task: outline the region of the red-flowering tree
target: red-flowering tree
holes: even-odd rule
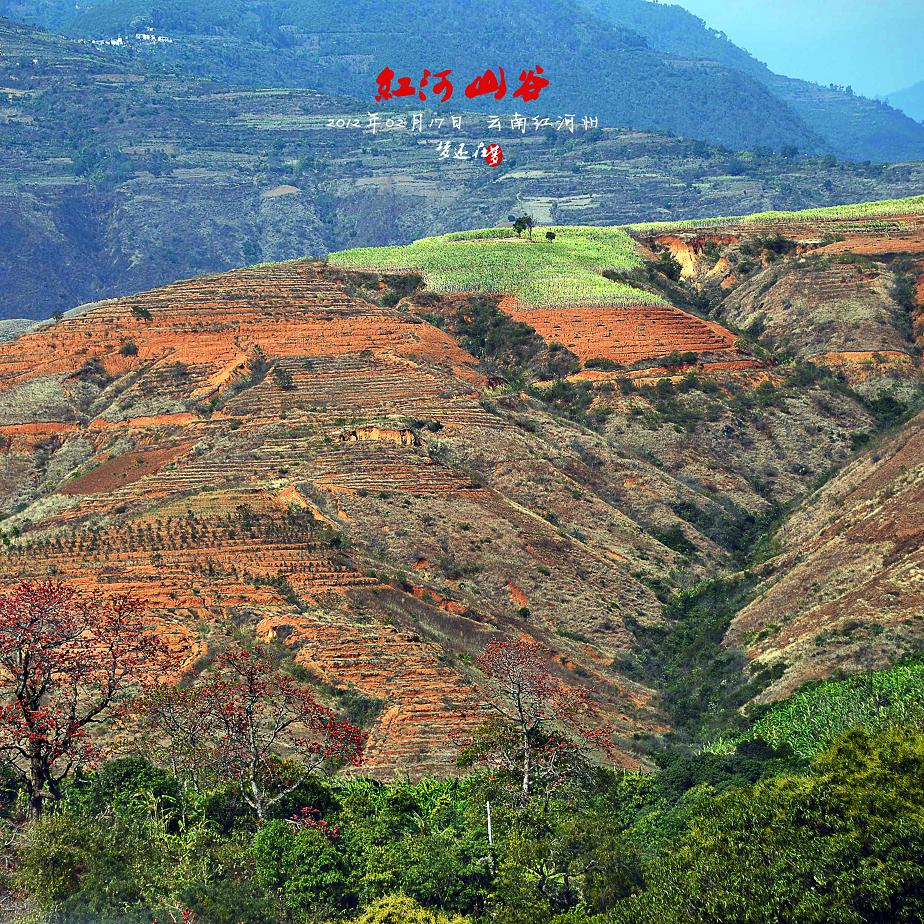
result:
[[[608,753],[611,749],[609,730],[603,726],[586,690],[568,687],[552,674],[549,664],[549,652],[540,645],[520,639],[499,639],[489,643],[476,661],[492,686],[495,697],[487,703],[494,716],[482,724],[469,744],[464,759],[476,759],[516,780],[519,804],[525,804],[534,794],[541,793],[546,799],[574,774],[582,763],[582,751],[589,749]]]
[[[196,792],[202,792],[217,781],[216,734],[215,725],[204,690],[199,687],[162,686],[150,690],[126,710],[131,717],[138,720],[142,732],[135,745],[154,764],[167,766],[175,777],[187,784]]]
[[[92,762],[100,752],[100,741],[91,732],[109,719],[118,700],[161,677],[169,656],[147,624],[141,602],[128,595],[84,594],[61,582],[24,582],[0,598],[0,759],[28,790],[30,820],[41,817],[46,801],[60,798],[62,781],[78,769]]]
[[[309,775],[321,769],[361,763],[365,735],[350,722],[338,719],[332,710],[319,703],[309,691],[281,672],[271,659],[262,652],[238,648],[221,654],[210,672],[191,688],[146,698],[142,708],[149,722],[167,738],[173,765],[180,773],[193,762],[200,773],[207,766],[217,779],[235,782],[245,801],[262,820],[269,808],[297,788]],[[299,758],[297,773],[279,759],[285,755]]]

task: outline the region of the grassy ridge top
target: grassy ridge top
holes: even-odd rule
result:
[[[381,272],[419,272],[432,289],[446,293],[483,292],[514,295],[525,308],[616,306],[634,303],[661,303],[659,296],[602,276],[603,270],[628,271],[643,265],[638,250],[629,232],[649,232],[748,225],[759,226],[802,221],[861,221],[867,230],[877,222],[905,215],[924,214],[924,194],[913,197],[797,211],[770,211],[744,216],[711,218],[673,222],[641,223],[623,227],[557,226],[534,228],[532,237],[517,237],[510,227],[489,228],[420,239],[409,245],[353,249],[331,253],[329,263],[348,268]],[[553,241],[546,240],[548,230],[556,234]]]
[[[798,211],[769,211],[742,216],[706,218],[689,220],[632,224],[626,227],[629,231],[644,232],[675,229],[680,230],[704,227],[773,224],[783,221],[864,221],[924,213],[924,194],[900,199],[876,201]]]
[[[417,240],[410,245],[375,248],[359,248],[330,254],[329,262],[338,266],[382,272],[416,271],[420,273],[434,290],[447,293],[482,292],[514,295],[525,307],[542,308],[576,306],[616,306],[632,303],[658,303],[658,296],[603,277],[603,270],[630,270],[642,265],[634,240],[621,228],[578,226],[537,227],[531,240],[526,236],[518,238],[510,228],[496,228],[456,233]],[[557,236],[549,242],[545,236],[549,230]]]

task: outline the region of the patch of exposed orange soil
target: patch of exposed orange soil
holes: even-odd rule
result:
[[[612,382],[624,377],[630,379],[637,386],[652,385],[663,379],[678,383],[693,371],[699,376],[726,382],[734,381],[739,387],[756,387],[764,382],[779,383],[783,378],[780,374],[760,360],[754,359],[743,359],[738,361],[710,363],[695,363],[672,366],[654,365],[639,369],[618,369],[614,371],[606,371],[594,369],[583,369],[568,377],[569,381],[582,381],[594,383],[605,382]]]
[[[623,480],[623,487],[627,490],[633,490],[651,497],[657,497],[658,493],[647,486],[637,477],[628,477]]]
[[[564,344],[584,362],[590,359],[606,359],[625,365],[667,356],[675,352],[690,352],[711,354],[735,362],[744,361],[735,347],[737,336],[716,323],[696,317],[670,305],[630,305],[615,307],[576,307],[556,309],[524,309],[512,295],[501,299],[500,307],[515,319],[530,324],[546,341]]]
[[[188,444],[127,453],[104,461],[91,471],[65,484],[61,489],[60,494],[79,495],[89,495],[112,491],[120,487],[131,484],[146,476],[158,471],[166,464],[181,456],[190,448]]]
[[[343,431],[337,435],[337,439],[342,442],[383,442],[392,443],[399,446],[408,446],[419,445],[420,441],[416,434],[411,429],[397,428],[389,428],[374,426],[366,426]]]
[[[524,607],[528,605],[528,597],[523,590],[511,581],[507,585],[507,590],[512,603],[518,607]]]
[[[409,592],[416,598],[437,607],[446,612],[456,614],[464,614],[468,609],[465,604],[448,598],[430,588],[414,585],[407,581],[401,586],[395,580],[388,585],[395,589]]]
[[[740,240],[739,236],[732,234],[710,233],[700,233],[684,237],[672,235],[658,235],[651,239],[653,244],[665,249],[680,263],[682,278],[688,278],[695,275],[700,266],[707,245],[716,245],[723,247],[736,243]],[[727,262],[724,266],[720,265],[712,266],[717,275],[727,268]]]
[[[899,235],[891,234],[887,235],[862,237],[854,236],[847,237],[843,240],[824,245],[818,252],[828,254],[852,253],[861,255],[918,254],[924,253],[924,231],[909,231]]]
[[[726,385],[734,383],[736,387],[746,387],[755,388],[766,382],[777,386],[785,379],[780,373],[760,360],[748,359],[738,361],[684,365],[679,367],[656,366],[630,371],[625,374],[638,386],[653,385],[663,379],[668,379],[676,384],[693,371],[701,377],[707,377]]]
[[[448,737],[464,729],[463,709],[472,696],[471,688],[458,673],[441,664],[433,647],[423,642],[420,637],[389,625],[347,625],[342,621],[312,614],[303,614],[296,616],[267,616],[258,626],[257,633],[267,639],[281,639],[298,650],[296,660],[331,685],[351,686],[365,695],[383,701],[384,710],[368,741],[364,769],[389,775],[399,772],[418,773],[432,761],[432,755],[446,749]]]
[[[88,429],[92,431],[99,430],[130,428],[131,429],[146,429],[170,426],[185,426],[199,423],[201,419],[198,415],[190,413],[174,413],[169,414],[131,417],[124,421],[111,421],[101,418],[93,419],[88,425]]]
[[[781,236],[796,241],[801,252],[810,251],[823,254],[891,255],[924,253],[924,215],[904,215],[891,218],[849,219],[811,219],[783,218],[758,224],[724,225],[711,230],[706,226],[638,235],[642,243],[667,248],[680,263],[685,279],[704,270],[703,257],[706,245],[713,242],[723,246],[737,243],[746,238]],[[722,272],[722,267],[715,265],[715,273]]]
[[[181,362],[188,369],[195,387],[220,385],[220,375],[240,365],[240,357],[260,348],[266,356],[300,359],[358,354],[364,351],[401,358],[412,364],[417,357],[452,368],[456,374],[476,384],[482,381],[473,361],[449,336],[433,326],[402,315],[396,311],[356,301],[332,275],[311,264],[252,269],[180,282],[128,298],[105,302],[87,312],[26,335],[5,346],[0,362],[0,388],[9,388],[36,377],[75,374],[95,359],[110,374],[160,366],[162,370]],[[135,343],[137,354],[127,359],[120,351],[127,340]]]
[[[42,444],[50,440],[61,440],[69,434],[78,432],[81,428],[76,422],[52,421],[50,422],[33,422],[17,424],[0,425],[0,451],[27,453],[32,451]]]

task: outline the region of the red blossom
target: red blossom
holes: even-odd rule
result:
[[[266,809],[294,790],[310,774],[324,767],[357,766],[362,760],[365,735],[352,723],[339,719],[333,711],[317,701],[310,691],[285,674],[262,652],[236,648],[219,655],[212,671],[192,687],[148,697],[140,706],[150,724],[169,739],[169,758],[177,773],[195,784],[206,773],[237,784],[246,803],[263,819]],[[293,776],[282,771],[279,758],[282,753],[299,757],[300,770]]]
[[[483,723],[467,744],[466,751],[484,763],[492,773],[501,773],[518,781],[518,800],[522,803],[539,790],[547,798],[573,775],[581,761],[583,748],[610,754],[612,748],[610,731],[602,724],[587,690],[566,686],[550,670],[548,651],[538,644],[521,639],[497,639],[487,645],[476,662],[497,694],[488,704],[495,718]]]
[[[101,743],[92,730],[113,717],[118,699],[124,694],[152,685],[163,673],[169,662],[167,651],[147,624],[141,602],[128,595],[85,594],[61,582],[24,582],[0,598],[0,760],[18,776],[29,793],[31,818],[39,817],[46,799],[59,797],[61,783],[70,773],[93,764],[101,752]]]
[[[340,833],[339,824],[331,824],[324,819],[318,809],[311,807],[303,807],[289,818],[289,824],[296,829],[309,829],[316,830],[332,842],[336,842],[339,838]]]

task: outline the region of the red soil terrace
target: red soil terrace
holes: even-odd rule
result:
[[[7,343],[0,361],[0,496],[37,498],[18,522],[23,535],[0,552],[1,583],[52,575],[84,588],[140,595],[190,670],[213,645],[242,625],[293,650],[296,659],[325,681],[382,700],[384,709],[371,731],[366,772],[387,775],[404,769],[421,772],[451,763],[461,707],[478,687],[470,669],[446,658],[438,644],[399,621],[412,611],[447,633],[467,633],[462,641],[476,651],[505,618],[453,587],[428,588],[426,573],[409,589],[383,577],[363,551],[342,551],[332,539],[351,518],[342,500],[387,492],[389,496],[461,502],[519,536],[526,553],[552,566],[573,552],[554,527],[475,483],[469,474],[435,462],[403,420],[430,421],[443,435],[463,431],[465,439],[489,442],[503,423],[479,401],[487,382],[476,361],[447,334],[407,312],[387,309],[355,297],[347,274],[308,263],[245,270],[178,283],[136,296],[105,302]],[[36,461],[56,453],[76,458],[76,467],[35,494]],[[634,688],[609,707],[624,726],[640,727],[625,711],[648,707],[648,692]],[[498,591],[512,614],[525,597],[501,584]],[[594,678],[596,653],[580,668]],[[655,728],[652,709],[642,723]]]

